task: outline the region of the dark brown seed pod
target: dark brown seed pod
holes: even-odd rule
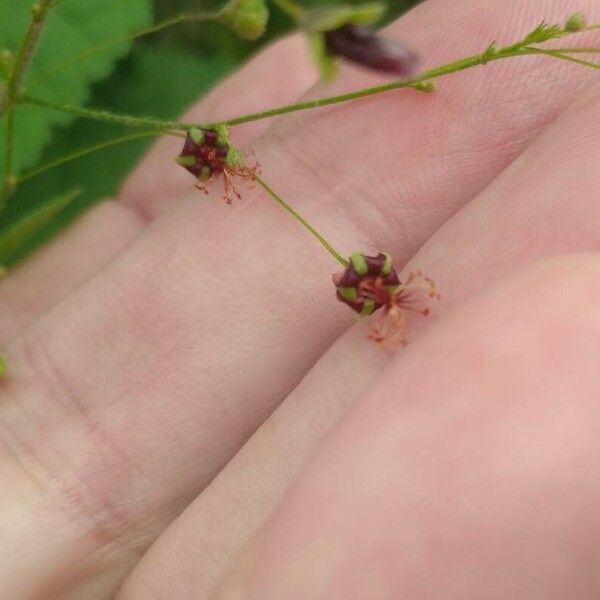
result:
[[[415,73],[419,62],[417,55],[404,45],[380,36],[368,28],[360,25],[347,24],[339,28],[325,33],[326,47],[330,53],[371,69],[401,77],[405,77]]]

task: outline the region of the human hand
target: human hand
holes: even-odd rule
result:
[[[597,301],[600,264],[597,255],[557,256],[599,251],[598,176],[600,109],[594,71],[529,57],[451,76],[432,97],[403,91],[282,119],[252,145],[266,178],[343,249],[392,252],[397,262],[433,276],[443,296],[432,318],[411,329],[409,348],[390,354],[367,343],[364,330],[334,297],[328,275],[337,267],[261,190],[248,190],[233,208],[190,191],[186,173],[170,166],[177,144],[164,139],[125,184],[119,204],[103,204],[1,286],[6,352],[11,371],[0,402],[0,527],[3,549],[0,579],[9,598],[109,598],[134,567],[118,598],[339,598],[455,597],[524,598],[596,597],[598,585],[594,562],[599,486],[596,480],[600,329]],[[449,2],[429,0],[394,25],[391,32],[421,51],[431,66],[479,50],[495,38],[512,39],[541,19],[561,21],[574,10],[570,2]],[[292,97],[308,78],[302,45],[292,40],[266,52],[255,72],[271,75],[283,61],[290,82],[255,80],[246,69],[193,113],[199,118],[227,116],[243,102],[272,105],[284,87]],[[368,74],[348,69],[335,84],[335,90],[356,89],[371,80]],[[598,22],[599,7],[591,0],[577,7]],[[261,88],[260,98],[248,98],[247,89]]]

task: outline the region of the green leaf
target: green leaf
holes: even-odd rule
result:
[[[37,235],[60,213],[67,207],[81,194],[81,190],[78,189],[54,198],[28,214],[20,220],[14,223],[8,228],[0,232],[0,263],[2,267],[12,264],[16,256],[20,254],[30,241]]]
[[[128,35],[151,22],[151,0],[64,0],[49,13],[44,33],[25,82],[28,91],[65,103],[84,104],[88,98],[90,84],[109,75],[117,60],[128,52],[132,44],[126,40],[61,72],[55,77],[48,76],[56,65],[65,62],[108,39]],[[51,139],[53,128],[57,125],[65,125],[74,119],[70,115],[29,106],[22,106],[17,109],[15,116],[15,142],[14,165],[17,172],[34,165],[38,160],[45,146]],[[29,0],[0,0],[0,48],[6,48],[14,52],[18,48],[29,21],[33,2]],[[4,137],[3,123],[0,127],[1,141]],[[2,156],[6,150],[0,145]]]

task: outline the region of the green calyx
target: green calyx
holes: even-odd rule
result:
[[[335,30],[349,24],[358,25],[372,25],[382,18],[386,9],[385,3],[381,2],[372,2],[359,5],[345,5],[326,7],[322,7],[306,10],[303,14],[300,24],[305,31],[323,33]]]
[[[202,145],[203,144],[205,140],[205,136],[202,130],[198,128],[194,127],[195,128],[190,129],[189,133],[191,138],[194,143],[198,145]]]
[[[229,127],[223,124],[219,124],[214,128],[217,134],[217,138],[216,142],[218,147],[225,147],[230,146],[231,142],[230,141],[230,132]]]
[[[191,156],[179,156],[174,159],[177,164],[183,167],[191,167],[196,165],[196,161],[197,161],[196,157],[189,155]]]
[[[0,354],[0,379],[4,379],[6,377],[7,371],[7,366],[6,359],[2,356]]]
[[[365,275],[369,272],[369,268],[365,258],[363,254],[359,253],[353,253],[350,258],[350,261],[354,269],[358,275]]]
[[[210,178],[212,174],[212,172],[209,166],[205,165],[201,169],[200,173],[198,177],[199,181],[204,182],[208,181]]]
[[[322,79],[326,82],[332,81],[337,73],[338,59],[329,52],[327,48],[324,35],[322,33],[308,32],[307,37],[311,56],[314,63],[318,69]]]
[[[360,5],[345,5],[308,9],[303,11],[300,21],[300,26],[307,34],[311,54],[314,62],[318,68],[322,78],[326,81],[332,81],[337,71],[338,59],[328,51],[324,36],[326,32],[335,30],[349,24],[358,25],[373,25],[384,15],[386,8],[385,4],[381,2],[372,2]]]
[[[360,314],[362,315],[360,316],[368,316],[374,313],[376,309],[376,304],[374,300],[369,298],[364,300],[364,304]]]
[[[387,253],[384,253],[386,258],[383,266],[381,270],[381,275],[386,276],[390,274],[392,270],[393,265],[392,264],[392,260],[391,256]]]
[[[230,147],[225,161],[230,167],[239,167],[243,166],[244,162],[244,157],[242,153],[234,147]]]
[[[338,290],[343,299],[349,302],[354,302],[358,297],[358,290],[354,287],[339,287]]]

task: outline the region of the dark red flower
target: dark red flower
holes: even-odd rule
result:
[[[368,256],[356,252],[350,258],[347,268],[343,271],[333,275],[333,282],[337,289],[337,298],[362,316],[370,315],[379,309],[383,309],[382,317],[375,326],[370,336],[375,341],[380,343],[388,340],[404,344],[404,331],[407,311],[417,312],[425,316],[429,314],[429,308],[420,306],[430,298],[440,298],[432,280],[418,272],[410,274],[404,283],[401,282],[388,254],[381,253],[376,256]]]
[[[240,194],[231,181],[231,176],[237,176],[247,179],[254,179],[258,172],[258,165],[251,167],[244,166],[242,156],[231,144],[226,126],[215,129],[203,128],[193,128],[188,133],[181,153],[176,159],[177,163],[193,175],[200,182],[195,186],[202,191],[209,193],[204,184],[217,177],[222,175],[224,180],[225,198],[228,204],[232,202],[231,193],[240,198]]]

